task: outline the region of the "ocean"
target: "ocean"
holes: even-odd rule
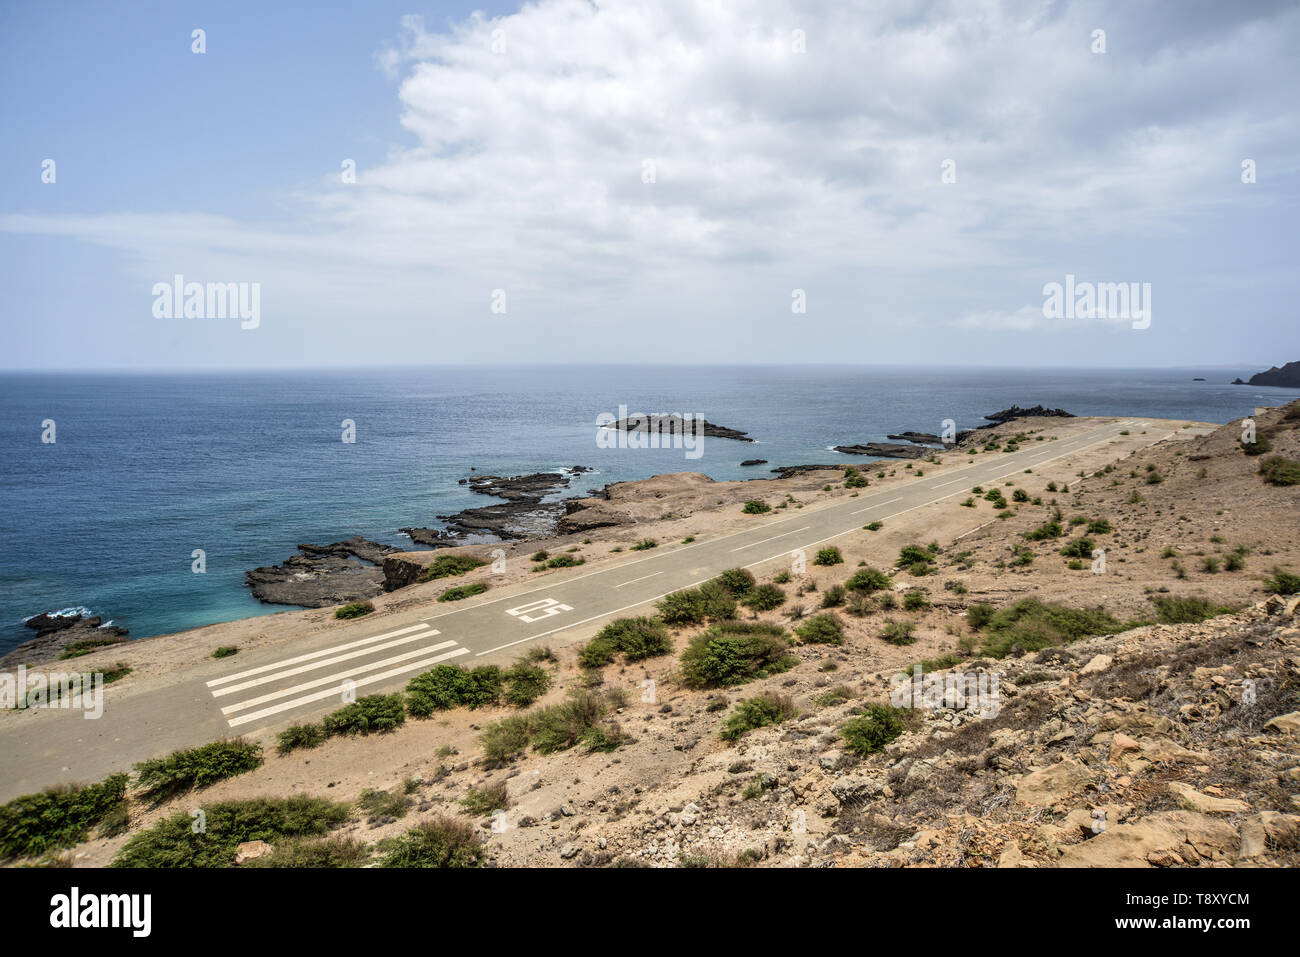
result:
[[[356,536],[409,547],[400,526],[439,526],[436,516],[495,502],[458,484],[469,473],[516,474],[583,465],[598,471],[574,478],[572,492],[670,471],[699,471],[719,480],[768,476],[771,466],[856,460],[829,450],[833,445],[873,441],[900,430],[939,432],[945,418],[964,428],[984,424],[983,415],[1015,404],[1060,407],[1081,415],[1133,415],[1225,422],[1300,397],[1300,390],[1228,385],[1259,370],[1035,370],[822,366],[687,367],[683,366],[518,367],[513,366],[164,374],[0,373],[0,654],[34,635],[22,620],[42,612],[79,607],[144,637],[285,609],[256,602],[242,582],[245,570],[285,560],[300,543],[325,543]],[[750,432],[754,444],[706,438],[700,458],[687,458],[684,449],[600,449],[595,442],[597,415],[619,415],[621,405],[630,413],[697,413],[717,424]],[[194,549],[206,552],[206,573],[191,572]],[[355,443],[342,442],[345,418],[355,422]],[[54,420],[54,443],[41,442],[45,420]],[[768,458],[769,466],[741,468],[745,458]]]

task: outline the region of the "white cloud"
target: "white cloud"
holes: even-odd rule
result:
[[[489,290],[507,288],[513,313],[537,325],[514,333],[525,359],[553,332],[607,324],[668,323],[726,343],[726,329],[699,329],[697,322],[789,324],[789,289],[810,288],[811,315],[838,320],[865,308],[854,272],[873,270],[875,291],[923,321],[961,315],[956,328],[1041,329],[1041,308],[1000,311],[1068,271],[1087,272],[1071,250],[1194,234],[1223,207],[1269,199],[1229,192],[1244,149],[1271,157],[1270,176],[1296,172],[1299,153],[1288,84],[1261,84],[1252,70],[1260,63],[1287,63],[1300,15],[1293,7],[1260,19],[1197,8],[1175,34],[1125,3],[1100,7],[1047,2],[796,4],[770,0],[708,4],[679,0],[640,3],[539,0],[504,18],[473,17],[438,33],[412,17],[375,63],[399,81],[397,110],[414,143],[395,149],[381,166],[360,169],[358,184],[316,183],[290,198],[289,214],[274,227],[191,213],[0,218],[4,230],[62,234],[122,249],[143,281],[178,272],[258,279],[294,334],[309,320],[325,338],[356,334],[346,318],[367,312],[369,341],[382,352],[429,322],[487,315]],[[1108,29],[1108,54],[1089,53],[1090,33],[1097,24]],[[446,345],[473,350],[475,337],[451,330]],[[957,183],[940,183],[941,162],[955,159]],[[807,53],[791,50],[794,29],[805,31]],[[655,165],[655,183],[641,182],[646,160]]]

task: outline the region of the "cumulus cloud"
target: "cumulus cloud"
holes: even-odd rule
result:
[[[142,278],[208,272],[259,278],[280,310],[288,348],[306,321],[326,340],[364,311],[377,354],[409,336],[414,323],[443,322],[458,354],[517,359],[573,355],[547,346],[558,333],[602,330],[631,345],[616,329],[640,323],[679,328],[706,350],[730,343],[740,322],[778,335],[791,321],[790,290],[806,288],[813,328],[835,335],[906,335],[936,323],[960,329],[1044,330],[1040,306],[1018,307],[1049,281],[1108,261],[1113,244],[1158,243],[1195,236],[1224,211],[1276,204],[1278,193],[1243,195],[1235,176],[1243,155],[1267,157],[1272,178],[1293,177],[1300,154],[1292,103],[1300,10],[1284,3],[1149,5],[983,0],[798,4],[778,0],[606,2],[539,0],[506,17],[475,16],[438,30],[411,16],[374,63],[396,81],[395,108],[410,138],[350,185],[317,181],[286,198],[286,216],[269,227],[200,211],[56,217],[12,214],[0,219],[4,230],[64,235],[124,250]],[[483,353],[481,337],[451,328],[466,316],[486,320],[493,289],[506,289],[520,354]],[[1114,281],[1148,280],[1163,266],[1145,264],[1146,274],[1101,276]],[[1089,49],[1095,29],[1106,30],[1107,53]],[[791,354],[779,346],[752,357],[777,360]],[[1275,73],[1260,83],[1261,63]]]

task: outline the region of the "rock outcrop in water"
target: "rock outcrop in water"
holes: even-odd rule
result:
[[[658,433],[663,436],[688,434],[692,436],[698,434],[699,419],[685,424],[679,414],[650,415],[630,416],[602,427],[609,429],[632,432]],[[722,426],[703,420],[703,436],[710,438],[722,438],[745,442],[754,442],[747,432]]]
[[[261,602],[319,608],[375,597],[382,592],[384,579],[382,565],[385,555],[397,550],[392,547],[356,537],[325,545],[302,544],[297,547],[299,552],[279,565],[259,567],[245,573],[245,582]]]
[[[567,488],[573,476],[593,470],[583,466],[574,466],[562,472],[534,473],[509,477],[490,475],[476,475],[459,481],[473,492],[504,499],[504,503],[463,510],[452,515],[437,515],[446,524],[444,529],[409,527],[400,529],[417,543],[434,547],[448,547],[474,540],[489,541],[547,537],[555,533],[558,521],[565,512],[565,504],[561,501],[545,502],[546,497]]]
[[[105,645],[116,644],[127,640],[128,629],[113,625],[104,625],[102,616],[89,616],[78,613],[65,614],[47,613],[26,620],[25,625],[36,632],[36,637],[19,645],[0,659],[0,668],[9,668],[57,659],[62,652],[70,646],[83,641],[101,643]]]
[[[916,459],[932,454],[934,450],[923,446],[900,443],[867,443],[861,444],[835,446],[835,451],[845,454],[879,457]]]
[[[1052,409],[1039,405],[1029,408],[1023,408],[1013,405],[1012,407],[993,413],[985,415],[984,418],[989,420],[996,424],[1001,424],[1018,418],[1039,417],[1076,417],[1074,414],[1060,408]],[[995,426],[982,426],[979,428],[990,428]]]

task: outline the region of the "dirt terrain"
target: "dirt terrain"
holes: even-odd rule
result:
[[[367,788],[410,793],[414,805],[402,817],[355,818],[341,832],[366,843],[393,836],[437,814],[475,821],[496,865],[813,866],[1291,865],[1300,853],[1300,634],[1296,596],[1270,595],[1266,582],[1276,567],[1300,573],[1300,487],[1267,485],[1258,473],[1262,457],[1243,454],[1240,423],[1211,430],[1164,423],[1160,442],[1138,433],[1008,480],[1003,511],[982,496],[961,494],[839,540],[843,564],[757,570],[759,583],[780,579],[787,598],[778,609],[739,615],[793,629],[817,612],[825,594],[865,564],[892,573],[894,585],[868,606],[831,608],[843,624],[843,644],[796,643],[791,669],[726,689],[694,690],[683,683],[678,655],[702,626],[673,628],[674,653],[626,665],[582,669],[576,656],[594,627],[554,635],[553,686],[537,708],[580,690],[604,696],[625,739],[615,750],[571,749],[495,763],[482,761],[481,731],[515,709],[452,709],[386,734],[340,739],[281,757],[270,747],[263,767],[152,809],[135,808],[128,835],[80,844],[68,857],[76,865],[105,865],[131,834],[180,809],[250,796],[304,794],[351,801]],[[707,483],[691,475],[648,480],[657,494],[628,497],[643,524],[511,548],[510,576],[525,577],[523,555],[540,544],[554,552],[576,544],[589,562],[612,558],[638,538],[713,534],[744,523],[735,503],[754,497],[754,483]],[[1155,598],[1203,598],[1227,613],[1198,622],[1144,624],[1069,644],[990,657],[968,615],[973,605],[1006,606],[1028,596],[1076,609],[1101,608],[1122,622],[1158,622]],[[930,658],[923,671],[999,676],[997,716],[959,707],[911,708],[901,734],[875,753],[853,754],[839,730],[874,704],[889,704],[898,671]],[[767,693],[789,698],[796,714],[728,743],[718,733],[737,702]],[[303,623],[328,628],[326,613],[306,611],[188,633],[214,647],[242,627],[241,640],[275,641]],[[763,482],[765,500],[807,503],[846,493],[839,472]],[[1256,420],[1277,454],[1300,459],[1300,420],[1273,409]],[[510,802],[498,816],[467,815],[459,803],[471,790],[503,782]],[[1088,421],[1043,419],[1014,422],[997,433],[1047,441]],[[173,636],[139,643],[162,651],[139,671],[163,673],[198,652]],[[903,545],[938,544],[928,568],[894,567]],[[912,474],[902,462],[862,465],[875,487]],[[447,584],[435,581],[383,596],[377,607],[418,600]],[[912,622],[914,643],[897,645],[880,637],[888,622]],[[1095,547],[1071,563],[1060,547],[1086,535]],[[1060,537],[1027,539],[1057,515]],[[923,590],[927,606],[906,611],[899,598]]]

